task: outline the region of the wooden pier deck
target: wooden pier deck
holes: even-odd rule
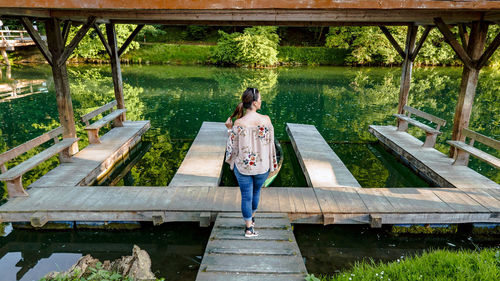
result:
[[[89,185],[109,172],[114,165],[127,154],[131,148],[141,140],[141,136],[150,128],[150,121],[127,121],[123,123],[123,127],[115,127],[101,137],[101,144],[90,144],[72,157],[72,162],[62,163],[52,170],[30,185],[30,187],[74,186],[83,185]]]
[[[274,213],[286,213],[293,223],[320,224],[368,224],[376,227],[385,224],[496,223],[500,223],[500,190],[479,188],[373,188],[336,187],[326,188],[274,188],[262,189],[259,212]],[[214,220],[218,213],[240,212],[240,193],[238,187],[115,187],[93,186],[58,186],[42,188],[32,188],[28,190],[29,196],[13,198],[0,207],[0,222],[31,222],[36,225],[41,218],[42,224],[51,221],[151,221],[158,223],[173,221],[188,221],[199,222],[205,225]]]
[[[228,136],[227,129],[223,123],[215,122],[203,122],[202,126],[199,131],[189,150],[179,168],[168,186],[218,186],[222,175],[222,168],[224,161],[226,145],[226,141]]]
[[[309,186],[314,187],[336,187],[341,186],[362,187],[335,153],[313,125],[287,123],[286,129],[306,179]]]
[[[379,126],[371,125],[368,130],[381,141],[380,142],[408,162],[413,169],[422,174],[430,181],[432,181],[438,186],[445,187],[468,188],[491,188],[500,189],[500,185],[471,169],[466,166],[456,166],[452,165],[453,159],[433,148],[422,147],[423,142],[405,132],[397,131],[395,126]]]
[[[240,213],[220,213],[215,221],[196,280],[201,281],[230,280],[284,280],[304,280],[307,271],[292,230],[290,222],[286,213],[259,213],[256,217],[259,233],[259,237],[245,238],[243,234],[244,226]]]

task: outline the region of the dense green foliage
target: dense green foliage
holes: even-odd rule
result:
[[[280,64],[291,65],[297,64],[314,65],[344,65],[344,59],[348,52],[346,49],[336,48],[314,47],[304,47],[286,46],[278,47],[278,60]]]
[[[376,65],[388,65],[400,63],[403,60],[378,27],[331,27],[326,39],[326,47],[348,49],[350,53],[346,56],[345,63],[355,65],[375,64]],[[429,65],[460,65],[461,63],[448,43],[445,42],[442,34],[435,27],[430,33],[416,59],[416,64]],[[398,43],[403,49],[406,38],[407,27],[399,26],[388,28],[391,33]],[[492,25],[489,30],[487,44],[493,40],[494,36],[500,32],[500,27],[497,25]],[[498,51],[490,60],[490,65],[496,65],[500,64],[500,55]],[[424,28],[420,27],[417,36],[417,40],[422,35]],[[452,30],[459,41],[458,34],[458,28],[455,26]]]
[[[156,43],[144,44],[138,49],[132,51],[122,57],[122,60],[129,61],[134,63],[171,64],[189,65],[196,64],[209,64],[211,55],[215,46],[209,45],[187,45]]]
[[[88,32],[80,42],[77,47],[73,52],[72,57],[76,58],[91,59],[99,58],[103,58],[107,59],[108,57],[103,45],[94,29],[88,30]],[[128,24],[116,24],[115,27],[118,45],[121,46],[125,41],[134,29],[135,29],[136,25]],[[72,27],[69,34],[68,42],[75,36],[80,27]],[[138,42],[133,41],[125,51],[126,52],[138,48],[139,46]],[[100,29],[105,36],[106,36],[105,26],[100,24]]]
[[[329,281],[382,280],[403,281],[426,280],[454,281],[469,280],[500,280],[500,251],[497,249],[484,249],[479,251],[470,251],[462,250],[458,251],[438,250],[431,252],[425,252],[420,256],[407,258],[403,256],[395,262],[386,264],[382,263],[366,262],[358,263],[351,269],[331,277],[325,276],[319,278],[309,275],[305,280],[312,281]]]
[[[258,26],[254,27],[246,28],[243,33],[237,32],[231,33],[229,34],[223,31],[219,31],[220,37],[217,46],[214,51],[213,56],[214,62],[227,65],[250,66],[258,67],[273,66],[278,62],[277,57],[278,53],[277,49],[279,41],[279,37],[276,32],[277,28],[270,26]]]

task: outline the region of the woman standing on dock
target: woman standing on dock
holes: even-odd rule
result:
[[[269,116],[256,113],[261,107],[261,96],[259,92],[256,88],[248,88],[242,94],[241,101],[236,108],[233,114],[229,117],[225,123],[229,134],[227,142],[226,157],[226,161],[234,172],[239,184],[241,195],[241,208],[244,221],[246,226],[245,231],[245,237],[254,237],[259,235],[254,229],[255,223],[255,213],[258,207],[260,196],[260,190],[270,172],[274,171],[277,167],[276,152],[274,144],[274,130]],[[233,126],[232,118],[236,118]]]

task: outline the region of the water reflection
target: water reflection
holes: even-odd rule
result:
[[[167,185],[183,158],[203,121],[224,121],[237,104],[240,93],[246,86],[258,86],[263,92],[263,106],[262,113],[270,115],[275,125],[276,137],[282,141],[289,141],[284,128],[287,122],[314,124],[329,143],[349,143],[353,146],[332,146],[354,175],[366,187],[393,186],[426,186],[410,170],[400,169],[401,164],[390,157],[381,157],[379,150],[368,144],[377,140],[367,131],[369,124],[387,125],[396,123],[392,115],[396,110],[401,68],[308,67],[267,69],[249,69],[183,66],[146,66],[128,65],[123,67],[123,77],[128,120],[150,120],[153,129],[144,137],[154,145],[142,160],[131,171],[137,185]],[[50,95],[37,95],[0,104],[0,130],[0,151],[4,151],[58,126],[58,116],[49,66],[13,67],[12,74],[17,79],[47,79]],[[444,142],[451,138],[452,122],[460,80],[461,68],[415,68],[408,104],[447,120],[448,124],[443,129],[443,134],[438,137],[437,149],[446,153],[449,146]],[[76,121],[82,115],[101,106],[114,98],[109,66],[80,66],[69,68],[70,82]],[[500,140],[500,102],[498,93],[500,89],[500,72],[485,68],[481,73],[470,127],[479,132]],[[500,183],[500,171],[472,157],[470,167]],[[54,158],[38,167],[25,176],[25,184],[29,184],[58,163]],[[280,185],[287,186],[301,185],[300,179],[291,175],[298,170],[285,168],[279,173],[284,175]],[[87,138],[81,123],[77,122],[78,135],[81,139],[79,147],[85,147]],[[410,132],[422,140],[425,136],[424,132],[412,127]],[[498,157],[500,152],[477,145]],[[33,155],[29,153],[9,165],[15,164]]]
[[[102,231],[89,231],[83,230],[58,232],[54,231],[41,231],[15,230],[6,237],[0,238],[0,280],[38,280],[49,272],[66,270],[82,256],[88,254],[102,261],[107,260],[113,260],[125,255],[130,255],[134,244],[147,251],[152,261],[152,271],[159,277],[165,277],[169,280],[194,280],[210,233],[210,228],[200,228],[198,224],[182,223],[169,223],[158,227],[146,226],[138,230],[122,232]]]
[[[294,225],[294,233],[302,255],[305,259],[308,272],[318,274],[327,274],[331,275],[341,270],[351,268],[356,262],[373,260],[375,262],[391,262],[402,258],[420,254],[425,250],[446,248],[451,250],[462,249],[473,249],[485,247],[500,247],[499,240],[500,236],[496,235],[484,236],[463,232],[456,234],[398,235],[390,232],[390,228],[376,229],[358,225],[350,226],[346,225],[342,226]]]

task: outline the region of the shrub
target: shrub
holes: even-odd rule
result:
[[[278,61],[277,55],[278,53],[277,49],[279,41],[279,37],[276,32],[277,28],[268,26],[264,27],[256,27],[246,28],[243,33],[236,32],[229,34],[223,31],[219,31],[220,37],[217,46],[214,51],[212,57],[214,62],[216,63],[232,65],[256,67],[263,66],[274,66]]]

